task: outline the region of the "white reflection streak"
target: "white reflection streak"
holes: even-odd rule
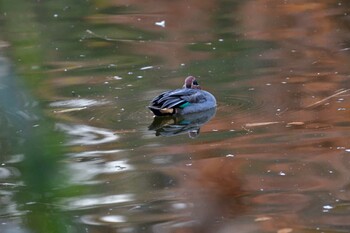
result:
[[[117,160],[113,161],[105,162],[103,155],[108,154],[115,154],[120,152],[124,150],[114,149],[116,150],[96,151],[87,151],[76,153],[68,154],[72,158],[91,158],[89,157],[96,158],[92,161],[90,160],[86,161],[72,162],[68,165],[72,175],[71,178],[71,182],[76,183],[80,183],[84,182],[89,181],[94,177],[100,174],[107,173],[113,173],[122,172],[135,169],[129,164],[126,159],[122,160]]]
[[[101,100],[87,99],[81,98],[79,99],[75,99],[59,101],[53,102],[48,105],[51,107],[84,107],[97,106],[107,104],[110,102],[106,100]]]
[[[134,167],[127,163],[127,160],[118,160],[114,161],[106,162],[105,163],[103,159],[97,159],[99,160],[87,161],[68,164],[71,171],[72,176],[71,177],[71,182],[76,183],[80,183],[84,182],[89,181],[94,177],[101,174],[110,173],[115,173],[129,171],[134,169]]]
[[[115,161],[107,162],[105,165],[104,172],[107,173],[113,173],[128,170],[133,170],[134,168],[134,167],[128,164],[127,161],[119,160],[120,161]]]
[[[83,162],[71,163],[68,165],[70,169],[70,173],[72,174],[70,178],[72,183],[76,183],[78,184],[85,183],[90,180],[94,177],[100,174],[101,174],[101,170],[99,168],[99,163],[103,162],[101,160],[96,160],[92,161],[87,161]]]
[[[91,208],[102,205],[106,205],[122,203],[133,201],[135,199],[133,194],[121,194],[119,195],[114,195],[102,197],[97,197],[99,196],[93,197],[85,197],[87,198],[81,197],[77,198],[68,200],[66,204],[64,206],[68,209],[74,209],[72,210],[78,209],[82,209]]]
[[[101,144],[117,140],[119,137],[116,135],[111,131],[106,129],[94,127],[86,125],[69,125],[61,123],[57,123],[56,126],[59,130],[61,130],[74,137],[74,136],[77,137],[70,140],[70,141],[65,144],[68,145],[92,145]]]
[[[126,220],[128,219],[124,216],[118,215],[109,215],[107,216],[102,216],[100,219],[105,222],[112,223],[120,223],[128,221]]]
[[[75,158],[88,157],[99,157],[100,155],[107,154],[112,154],[121,152],[122,150],[115,149],[115,150],[96,151],[86,151],[78,153],[70,154],[68,155]]]

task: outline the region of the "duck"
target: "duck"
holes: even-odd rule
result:
[[[207,91],[201,89],[196,77],[192,76],[189,76],[185,79],[183,87],[178,89],[166,91],[160,94],[153,99],[148,107],[152,111],[155,116],[175,116],[191,114],[197,113],[209,110],[215,108],[217,104],[214,95]]]

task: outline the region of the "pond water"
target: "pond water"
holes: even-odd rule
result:
[[[238,1],[234,0],[180,1],[103,0],[18,1],[0,1],[0,233],[86,232],[155,233],[229,233],[350,232],[350,71],[350,3],[342,0],[283,0]],[[181,87],[187,75],[195,75],[202,87],[217,96],[218,105],[215,111],[179,119],[155,119],[147,107],[150,100],[163,91]]]

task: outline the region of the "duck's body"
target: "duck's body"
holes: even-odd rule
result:
[[[152,100],[150,104],[149,108],[156,116],[177,115],[183,115],[195,113],[205,111],[216,107],[216,100],[214,96],[210,93],[206,91],[201,90],[196,80],[193,76],[186,77],[185,83],[183,88],[164,92],[159,95]]]

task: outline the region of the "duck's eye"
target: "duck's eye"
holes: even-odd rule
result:
[[[197,81],[195,79],[193,82],[193,85],[199,85]]]

